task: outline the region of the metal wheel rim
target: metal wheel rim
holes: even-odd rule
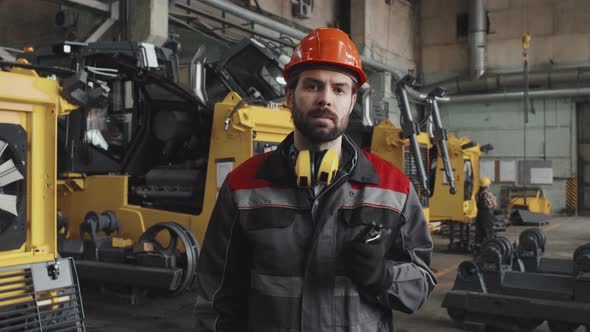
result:
[[[182,269],[183,273],[179,287],[170,291],[170,295],[177,295],[192,288],[196,279],[199,246],[196,238],[188,228],[180,224],[173,222],[162,222],[152,226],[142,234],[138,242],[147,241],[152,241],[157,244],[155,238],[162,230],[167,230],[172,237],[173,233],[181,242],[185,248],[186,264]],[[174,246],[177,247],[178,243]]]

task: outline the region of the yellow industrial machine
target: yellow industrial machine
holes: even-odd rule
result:
[[[13,68],[10,72],[0,71],[0,331],[84,331],[84,317],[76,273],[72,260],[59,258],[56,240],[56,133],[57,117],[68,113],[77,107],[60,97],[60,87],[57,81],[42,78],[24,61],[13,63],[2,61],[3,68]]]
[[[455,194],[453,171],[450,166],[446,142],[447,138],[446,130],[442,126],[436,98],[444,97],[446,90],[437,88],[427,95],[414,95],[410,98],[409,89],[415,86],[415,78],[409,74],[397,81],[396,92],[400,110],[400,121],[402,128],[398,127],[387,119],[382,120],[379,124],[373,127],[358,128],[348,131],[361,145],[394,165],[404,172],[410,179],[419,197],[427,222],[428,220],[431,233],[434,229],[431,219],[430,197],[435,185],[433,176],[425,173],[431,163],[431,159],[440,160],[441,169],[443,173],[440,178],[450,179],[444,189],[438,183],[436,186],[438,190],[446,190],[448,195]],[[420,130],[419,125],[414,121],[412,113],[411,99],[416,102],[427,105],[431,109],[426,113],[431,115],[436,130],[433,135]],[[370,99],[363,95],[363,119],[371,119],[370,108]],[[437,151],[436,155],[431,155],[433,151]]]
[[[180,213],[166,207],[151,208],[159,203],[151,201],[164,198],[166,189],[173,193],[183,193],[177,188],[159,188],[146,177],[146,184],[130,184],[130,175],[107,175],[71,176],[60,181],[61,185],[58,192],[58,207],[69,220],[83,220],[88,210],[101,211],[111,210],[115,212],[123,226],[121,230],[123,238],[129,238],[136,242],[149,227],[159,222],[173,221],[189,229],[196,237],[197,241],[202,242],[217,194],[227,174],[234,168],[255,154],[263,153],[275,148],[292,130],[291,114],[285,109],[276,109],[246,104],[236,93],[230,93],[223,101],[215,105],[208,160],[200,162],[198,169],[190,170],[197,174],[196,180],[204,180],[202,184],[202,192],[192,203],[196,206],[201,206],[200,213]],[[176,169],[158,165],[160,170],[173,178]],[[142,199],[135,204],[129,202],[129,197]],[[73,237],[80,234],[73,228],[71,232]],[[185,172],[176,172],[180,178]],[[188,182],[194,179],[187,176]],[[175,197],[178,201],[184,197]]]
[[[293,128],[290,112],[285,109],[264,106],[248,105],[235,93],[230,93],[223,101],[215,105],[208,159],[199,163],[199,169],[186,169],[160,165],[147,172],[144,183],[137,183],[138,179],[128,175],[102,175],[76,176],[71,174],[61,181],[58,204],[60,209],[69,220],[84,220],[83,225],[88,223],[87,211],[113,211],[117,218],[120,237],[105,237],[111,242],[88,247],[89,239],[84,247],[78,245],[78,252],[70,251],[65,254],[86,259],[76,260],[81,279],[110,283],[119,283],[150,288],[164,288],[174,294],[180,293],[192,285],[196,260],[188,246],[195,248],[204,236],[219,188],[228,172],[253,155],[274,149]],[[408,139],[400,139],[401,129],[396,127],[387,119],[373,129],[371,148],[373,152],[390,161],[408,174],[419,193],[422,192],[411,153]],[[191,205],[200,207],[198,213],[185,213],[172,210],[171,205],[162,205],[168,194],[181,194],[181,189],[171,188],[175,178],[204,181],[202,193],[195,197],[189,196]],[[103,250],[103,257],[115,251],[127,252],[135,251],[135,263],[148,260],[140,258],[144,255],[150,256],[152,266],[131,265],[123,260],[112,259],[108,262],[100,262],[96,257],[89,257],[88,248]],[[418,139],[422,156],[426,159],[430,146],[429,137],[422,132]],[[156,175],[149,176],[152,172],[169,179],[168,186],[159,184]],[[137,250],[137,243],[156,243],[155,248],[146,249],[143,245]],[[163,262],[177,261],[175,265],[162,263],[159,267],[153,263],[157,256]],[[132,240],[117,249],[119,239]],[[77,230],[71,229],[72,238],[78,238]],[[194,179],[187,175],[187,171],[194,173]],[[426,203],[429,197],[420,194]],[[182,196],[176,196],[175,200],[182,200]],[[429,214],[426,206],[425,215]]]
[[[384,119],[378,125],[374,127],[370,147],[371,152],[390,162],[404,172],[410,179],[422,203],[424,215],[428,221],[431,219],[430,205],[428,195],[424,193],[426,189],[420,180],[418,170],[418,166],[414,161],[409,139],[404,139],[402,134],[403,130],[395,125],[388,119]],[[421,161],[424,168],[428,163],[428,152],[432,146],[428,134],[424,133],[417,134],[417,141],[419,145]]]
[[[80,107],[59,120],[57,126],[58,174],[58,209],[58,251],[62,256],[74,258],[80,279],[84,281],[128,286],[132,289],[158,289],[171,294],[178,294],[192,286],[196,275],[199,242],[203,239],[217,193],[229,171],[251,156],[274,149],[292,129],[290,113],[277,103],[259,101],[275,99],[283,94],[283,87],[276,79],[282,70],[263,44],[251,40],[241,43],[225,60],[207,66],[208,89],[204,85],[204,66],[202,62],[191,68],[191,93],[179,87],[177,58],[169,50],[142,43],[127,42],[86,44],[69,42],[53,47],[51,52],[43,51],[27,54],[27,58],[41,69],[63,68],[69,76],[71,68],[78,68],[90,77],[102,80],[111,92],[107,102]],[[229,90],[239,90],[244,95],[259,100],[244,100]]]
[[[198,87],[199,78],[205,76],[196,72],[191,81],[196,82],[189,94],[175,83],[167,68],[174,68],[165,51],[143,45],[119,43],[116,47],[99,44],[79,47],[72,57],[77,66],[106,81],[111,91],[110,102],[105,105],[77,109],[60,121],[58,126],[59,158],[58,206],[60,211],[59,253],[74,258],[80,279],[105,284],[126,285],[132,288],[159,289],[172,294],[179,294],[193,285],[197,263],[199,242],[203,240],[218,190],[229,172],[251,156],[274,149],[293,128],[290,113],[279,104],[260,100],[276,99],[283,92],[283,86],[275,80],[282,72],[264,52],[246,58],[257,62],[245,66],[239,52],[230,52],[231,58],[206,66],[209,88]],[[426,134],[400,136],[403,131],[392,129],[391,122],[375,127],[372,151],[382,155],[408,174],[426,206],[429,197],[424,170],[430,145]],[[237,93],[229,92],[222,101],[212,101],[228,89],[240,91],[251,98],[258,96],[259,100],[243,100]],[[258,52],[250,42],[248,52]]]
[[[396,88],[396,94],[400,109],[400,122],[403,128],[399,128],[386,119],[373,129],[371,139],[370,150],[395,165],[407,175],[413,184],[421,202],[426,219],[429,223],[430,231],[434,231],[431,215],[430,198],[434,184],[426,173],[431,157],[436,160],[437,156],[431,156],[430,151],[437,147],[440,157],[443,173],[450,182],[450,188],[444,188],[452,194],[455,194],[453,171],[450,166],[446,142],[447,138],[446,131],[442,126],[436,99],[442,97],[447,93],[444,89],[437,88],[426,96],[417,96],[423,99],[418,101],[428,104],[435,128],[435,132],[432,138],[428,133],[420,131],[418,124],[413,119],[408,89],[415,87],[416,79],[409,74],[398,81]]]
[[[449,151],[451,166],[454,171],[455,177],[455,182],[457,183],[456,194],[450,194],[448,188],[449,184],[444,175],[441,157],[439,155],[435,162],[431,164],[432,170],[435,174],[434,179],[434,190],[431,199],[431,207],[432,211],[431,216],[433,221],[451,221],[469,224],[477,213],[477,208],[475,202],[475,195],[479,188],[479,174],[480,146],[465,136],[458,138],[453,134],[449,134],[447,144]]]
[[[408,75],[398,81],[396,88],[396,95],[399,103],[401,128],[397,126],[387,118],[382,118],[376,126],[371,125],[375,118],[370,96],[370,92],[360,90],[363,113],[363,123],[351,122],[347,132],[360,146],[388,161],[406,174],[412,183],[422,205],[423,211],[427,221],[429,220],[429,201],[430,193],[429,180],[425,171],[429,162],[429,152],[433,146],[429,135],[425,132],[421,132],[419,126],[413,119],[410,99],[406,88],[414,86],[415,80],[412,76]]]
[[[431,222],[439,221],[446,223],[449,231],[449,248],[468,249],[470,238],[470,226],[477,214],[477,208],[475,196],[479,188],[479,181],[480,157],[482,152],[492,150],[490,145],[481,146],[465,136],[459,138],[449,133],[447,142],[451,166],[455,175],[456,194],[451,194],[448,189],[449,185],[444,175],[443,163],[439,155],[431,164],[431,178],[434,182],[433,194],[430,200],[431,214]]]
[[[509,190],[509,202],[507,206],[507,211],[509,215],[516,209],[525,210],[546,215],[551,215],[551,204],[549,199],[543,197],[543,192],[541,188],[537,187],[527,187],[529,188],[518,190]]]
[[[251,156],[274,149],[292,130],[291,114],[285,109],[277,109],[246,104],[236,93],[231,93],[221,102],[216,104],[212,121],[209,153],[207,159],[196,162],[191,166],[185,166],[191,162],[188,158],[178,165],[160,164],[149,165],[145,177],[126,175],[94,175],[63,178],[58,195],[58,206],[68,220],[83,221],[81,225],[92,224],[89,228],[108,233],[116,230],[120,236],[114,237],[94,235],[76,250],[69,250],[67,254],[85,259],[77,260],[77,266],[81,278],[104,283],[124,284],[148,288],[165,289],[175,295],[191,287],[195,276],[198,248],[198,243],[203,239],[217,194],[228,172]],[[103,218],[105,227],[101,228],[97,218],[88,218],[87,211],[113,211],[117,217]],[[182,212],[183,201],[199,210]],[[135,253],[132,261],[124,258],[130,251]],[[109,228],[106,224],[116,219],[116,228]],[[72,229],[72,239],[80,236]],[[92,256],[96,251],[100,254]]]

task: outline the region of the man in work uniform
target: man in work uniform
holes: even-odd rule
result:
[[[476,225],[475,244],[477,248],[486,240],[494,236],[493,228],[495,219],[494,213],[494,209],[496,206],[496,198],[493,193],[488,190],[491,183],[490,177],[482,177],[480,180],[480,188],[476,195],[476,202],[478,210],[476,218]]]
[[[436,279],[430,268],[432,242],[419,200],[409,179],[392,165],[376,156],[360,149],[344,134],[357,96],[356,91],[366,80],[357,48],[344,32],[333,28],[321,28],[313,31],[296,46],[290,62],[285,68],[286,102],[291,109],[295,130],[280,145],[277,150],[253,157],[239,166],[229,174],[219,193],[200,254],[198,272],[199,295],[212,303],[215,313],[214,331],[306,331],[393,331],[392,309],[412,314],[424,304],[436,286]]]

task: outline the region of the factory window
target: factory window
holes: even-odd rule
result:
[[[111,92],[111,102],[109,105],[93,107],[86,110],[86,131],[84,137],[84,141],[100,149],[105,151],[112,157],[118,160],[122,158],[127,146],[131,139],[132,132],[133,100],[133,85],[130,81],[124,82],[115,81],[110,84]]]

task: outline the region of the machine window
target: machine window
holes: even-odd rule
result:
[[[133,134],[132,119],[133,121],[133,86],[131,82],[125,82],[115,81],[111,82],[112,96],[111,103],[107,106],[102,106],[92,107],[85,110],[86,130],[83,138],[84,142],[104,151],[111,157],[117,160],[122,158],[130,141]]]

